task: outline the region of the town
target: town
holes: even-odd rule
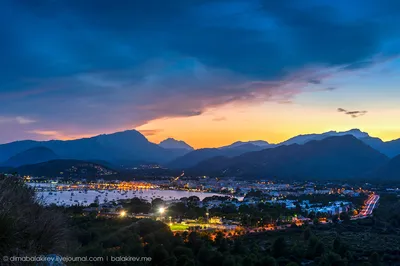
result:
[[[391,191],[398,194],[400,190],[396,187],[375,187],[369,183],[361,184],[302,182],[287,183],[272,181],[244,181],[231,178],[220,179],[207,177],[187,178],[183,175],[176,177],[162,178],[152,181],[107,181],[100,179],[96,181],[74,181],[50,180],[28,176],[24,177],[25,182],[35,189],[38,196],[45,205],[82,206],[82,215],[88,215],[95,214],[99,216],[120,218],[124,217],[149,218],[166,222],[173,231],[192,230],[233,229],[255,232],[259,230],[271,230],[294,225],[298,226],[311,223],[330,223],[361,219],[371,216],[379,201],[379,193]]]

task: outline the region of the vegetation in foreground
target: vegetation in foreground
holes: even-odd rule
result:
[[[194,232],[173,233],[167,224],[149,219],[119,218],[100,218],[93,216],[82,216],[78,210],[73,208],[59,209],[45,208],[35,202],[33,192],[16,179],[1,177],[0,182],[0,239],[0,254],[10,256],[56,254],[74,256],[128,256],[151,257],[152,262],[137,262],[137,265],[225,265],[247,265],[301,265],[305,263],[309,265],[394,265],[400,263],[399,199],[390,195],[383,195],[381,205],[373,218],[341,224],[321,225],[311,225],[300,228],[295,226],[286,230],[270,232],[264,231],[246,235],[240,234],[234,236],[223,231],[217,232],[198,231]]]

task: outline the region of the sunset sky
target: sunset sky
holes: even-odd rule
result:
[[[237,0],[231,1],[209,0],[117,0],[111,1],[95,0],[32,0],[18,1],[10,0],[3,3],[0,13],[0,143],[24,139],[70,139],[130,129],[138,129],[152,141],[158,142],[168,137],[180,139],[197,148],[223,146],[238,140],[266,140],[274,144],[298,134],[317,133],[332,130],[340,131],[358,128],[384,140],[400,139],[400,0],[301,0]]]

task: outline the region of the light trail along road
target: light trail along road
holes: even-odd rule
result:
[[[368,199],[365,204],[365,205],[358,215],[352,217],[353,220],[366,218],[367,217],[371,215],[379,200],[380,196],[375,194],[372,194]]]

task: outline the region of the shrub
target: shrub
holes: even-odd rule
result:
[[[41,206],[35,199],[34,191],[26,186],[23,181],[15,177],[8,177],[0,175],[0,254],[4,254],[10,256],[21,256],[40,255],[64,252],[68,246],[67,241],[66,221],[61,213]]]

